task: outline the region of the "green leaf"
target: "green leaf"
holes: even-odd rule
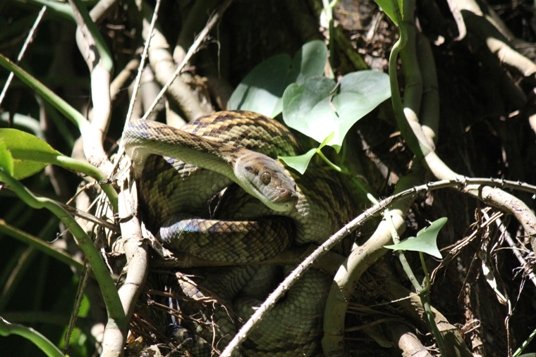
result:
[[[322,159],[332,168],[340,172],[342,169],[333,163],[323,154],[321,150],[331,138],[333,135],[328,135],[324,141],[316,148],[313,148],[304,154],[300,155],[292,156],[279,156],[279,160],[280,159],[288,166],[299,172],[300,174],[304,174],[311,160],[315,154],[319,154]]]
[[[292,61],[289,55],[284,54],[271,57],[257,65],[243,80],[234,91],[228,102],[228,108],[232,110],[251,110],[272,117],[278,114],[277,112],[281,110],[280,98],[286,87],[293,81],[292,76]]]
[[[66,169],[88,175],[99,181],[104,180],[104,174],[97,168],[85,161],[81,160],[77,160],[63,155],[38,137],[16,129],[8,128],[10,129],[0,129],[0,142],[4,143],[5,147],[9,152],[13,158],[13,174],[9,173],[9,176],[17,180],[23,179],[36,173],[43,169],[46,165],[50,164],[57,165]],[[117,207],[117,194],[112,186],[106,183],[102,183],[101,187],[108,197],[115,210]]]
[[[400,24],[402,16],[400,12],[400,10],[396,2],[398,0],[375,0],[375,1],[391,20],[394,24],[398,26]]]
[[[303,84],[293,83],[283,93],[283,117],[286,124],[290,127],[312,138],[320,143],[324,142],[329,135],[333,136],[325,143],[339,151],[345,136],[349,129],[360,119],[385,100],[390,97],[389,77],[385,73],[369,70],[349,73],[340,81],[340,86],[336,92],[337,85],[333,80],[323,77],[308,77]]]
[[[437,247],[437,237],[440,230],[446,223],[448,218],[442,217],[433,222],[430,226],[419,231],[416,237],[412,237],[393,245],[386,245],[385,248],[391,249],[396,251],[399,250],[415,251],[425,253],[433,256],[439,259],[442,259],[442,255]]]
[[[328,53],[327,48],[323,41],[319,40],[315,40],[304,44],[294,57],[293,62],[293,73],[297,74],[296,77],[295,82],[299,84],[303,83],[307,78],[319,76],[323,75]]]
[[[329,135],[335,132],[336,128],[334,124],[337,120],[336,113],[330,102],[330,96],[336,87],[336,83],[332,80],[324,77],[313,77],[307,79],[302,85],[295,83],[290,85],[285,91],[283,95],[283,117],[285,122],[288,126],[297,130],[321,143]]]
[[[269,58],[259,64],[245,77],[232,94],[228,102],[227,108],[234,110],[251,110],[272,117],[277,116],[282,110],[282,103],[281,99],[285,90],[290,83],[297,82],[302,83],[309,77],[322,75],[327,59],[327,49],[324,43],[318,39],[307,43],[303,45],[293,58],[286,54],[277,55]]]
[[[48,163],[61,154],[49,145],[44,140],[20,130],[8,128],[0,129],[0,141],[4,143],[5,147],[10,153],[13,159],[12,176],[18,180],[32,175],[43,169]]]
[[[5,170],[11,175],[13,175],[13,171],[14,167],[13,158],[4,141],[0,139],[0,167],[1,167]]]
[[[82,297],[81,303],[78,310],[77,317],[82,318],[88,317],[90,309],[91,305],[91,301],[85,293]]]
[[[279,159],[283,161],[286,165],[292,168],[298,172],[303,175],[307,168],[310,161],[315,154],[317,150],[316,148],[313,148],[304,154],[295,156],[279,156]]]
[[[347,132],[356,122],[370,112],[380,104],[391,96],[389,78],[387,74],[381,72],[369,70],[349,73],[343,77],[340,83],[340,93],[333,98],[333,104],[337,110],[340,120],[337,132],[339,136],[332,140],[337,145],[341,145]]]

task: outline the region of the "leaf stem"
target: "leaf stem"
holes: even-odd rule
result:
[[[9,189],[13,191],[20,199],[32,208],[40,209],[45,208],[59,218],[76,240],[78,245],[83,252],[93,272],[98,283],[105,303],[109,318],[115,321],[121,331],[125,331],[127,326],[126,317],[113,280],[110,275],[110,273],[99,252],[93,244],[93,242],[83,229],[63,207],[55,201],[45,197],[36,196],[24,186],[0,167],[0,181],[5,183]]]
[[[338,172],[342,172],[342,169],[337,165],[330,161],[323,153],[321,149],[322,146],[321,146],[316,149],[316,152],[327,165],[331,168]]]
[[[64,354],[48,339],[42,334],[36,330],[30,327],[25,326],[20,324],[13,324],[1,317],[0,318],[0,336],[17,335],[27,339],[31,342],[48,356],[51,357],[64,357]]]
[[[23,151],[19,151],[16,158],[20,160],[28,160],[56,165],[71,171],[89,176],[95,179],[99,184],[109,200],[114,212],[117,212],[118,198],[117,193],[111,184],[106,183],[106,176],[97,168],[85,161],[79,160],[60,154],[47,153],[32,151],[25,152]]]
[[[9,224],[1,218],[0,221],[0,233],[2,233],[12,237],[26,244],[32,248],[40,251],[80,271],[83,267],[81,263],[77,261],[70,256],[58,250],[54,249],[51,245],[39,238],[26,232],[21,230],[14,226]],[[53,221],[57,224],[57,220]]]
[[[88,124],[85,117],[73,107],[30,74],[0,53],[0,65],[12,72],[23,82],[33,89],[47,102],[53,106],[81,130],[84,126]]]

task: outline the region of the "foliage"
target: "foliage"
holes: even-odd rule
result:
[[[530,25],[533,13],[504,1],[496,7],[474,1],[424,2],[388,0],[349,2],[312,1],[233,3],[204,0],[192,2],[161,2],[119,2],[110,9],[99,9],[105,2],[76,0],[69,3],[12,0],[0,4],[0,77],[7,93],[0,95],[0,348],[8,355],[93,355],[102,347],[92,332],[104,323],[108,331],[116,327],[124,338],[129,327],[131,340],[110,339],[136,353],[188,353],[163,330],[177,316],[190,321],[167,297],[171,292],[167,277],[190,272],[188,265],[167,271],[165,285],[153,270],[148,281],[136,285],[124,277],[132,266],[122,240],[135,234],[123,228],[132,215],[118,204],[118,191],[126,188],[114,157],[127,116],[142,117],[155,99],[154,91],[168,82],[187,51],[192,53],[162,101],[150,115],[159,119],[192,118],[220,109],[252,110],[279,119],[300,134],[303,155],[279,158],[303,175],[316,155],[351,187],[360,186],[384,202],[421,184],[419,194],[389,205],[383,222],[370,215],[353,241],[346,241],[314,264],[330,274],[334,285],[327,299],[322,346],[325,355],[398,354],[395,327],[424,332],[415,341],[433,353],[436,346],[443,354],[533,356],[536,321],[534,315],[531,257],[534,253],[534,202],[516,190],[533,191],[521,181],[536,182],[535,122],[531,101],[536,69],[520,48],[533,48],[536,34]],[[474,182],[466,185],[465,176],[479,176],[513,180],[514,194]],[[443,180],[463,193],[427,192],[426,181]],[[141,49],[151,39],[141,85],[135,89]],[[279,257],[287,264],[298,266],[313,246]],[[350,200],[360,212],[371,206],[355,191]],[[149,35],[152,6],[159,12],[153,35]],[[203,35],[210,14],[217,14],[219,21]],[[38,10],[44,5],[44,19],[30,30]],[[10,72],[17,78],[10,86],[4,79]],[[27,54],[17,55],[27,37]],[[123,286],[144,289],[118,293]],[[145,249],[146,239],[135,243],[136,248]],[[84,141],[81,155],[76,139]],[[443,217],[426,226],[430,217]],[[85,28],[76,35],[76,23]]]
[[[282,113],[285,124],[320,143],[319,147],[311,149],[299,156],[280,158],[288,165],[303,174],[313,156],[317,153],[332,166],[337,167],[321,154],[322,148],[327,145],[339,152],[346,134],[354,124],[391,95],[387,75],[377,71],[366,70],[345,74],[337,84],[333,79],[322,76],[326,65],[328,52],[325,44],[320,41],[312,41],[303,45],[292,60],[288,55],[277,55],[264,61],[254,68],[237,87],[230,98],[229,105],[231,109],[251,110],[274,117]],[[288,73],[287,76],[275,75],[280,73]]]
[[[448,218],[444,217],[433,222],[427,227],[420,230],[415,237],[409,237],[405,240],[392,245],[386,245],[385,248],[391,249],[397,251],[412,251],[425,253],[442,260],[442,256],[437,247],[437,240],[439,232],[446,223]]]

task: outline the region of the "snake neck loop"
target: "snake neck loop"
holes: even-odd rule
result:
[[[227,177],[236,183],[247,192],[258,199],[269,208],[277,212],[287,212],[293,209],[297,201],[296,185],[293,179],[278,161],[267,156],[244,148],[223,143],[203,137],[157,122],[140,120],[132,122],[127,126],[123,137],[127,154],[133,159],[135,166],[142,167],[146,157],[152,154],[160,155],[184,161],[202,168],[216,172]]]

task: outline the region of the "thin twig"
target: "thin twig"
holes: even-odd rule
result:
[[[162,88],[144,115],[142,119],[145,120],[155,108],[173,82],[181,72],[194,54],[198,51],[201,45],[205,40],[209,33],[221,18],[223,14],[232,1],[233,0],[226,0],[221,5],[214,15],[211,16],[203,29],[196,38],[188,50],[180,64],[177,67],[173,75]]]
[[[523,270],[526,274],[526,276],[530,279],[534,286],[536,286],[536,276],[533,271],[529,268],[530,264],[526,261],[521,251],[516,245],[512,237],[502,222],[499,217],[495,222],[499,230],[500,230],[509,246],[512,248],[512,252],[519,262]],[[484,212],[484,218],[489,219],[488,213]]]
[[[37,28],[41,21],[47,8],[46,6],[43,6],[39,12],[30,30],[16,59],[15,63],[19,63],[22,59],[29,45],[32,41]],[[0,95],[0,106],[2,102],[14,76],[14,72],[10,72],[5,84]]]
[[[149,35],[145,44],[138,68],[138,72],[135,79],[133,93],[132,93],[126,118],[124,125],[126,127],[130,120],[141,81],[142,74],[151,40],[158,16],[158,11],[160,6],[161,0],[156,1],[151,21]],[[124,147],[121,140],[119,147],[117,155],[117,159],[111,172],[110,175],[114,174],[120,162],[120,158],[124,155]]]
[[[138,68],[138,72],[135,79],[133,88],[133,92],[131,96],[126,118],[125,125],[130,121],[140,84],[143,70],[144,69],[147,56],[155,26],[156,26],[156,21],[158,17],[158,13],[161,1],[157,0],[155,6],[152,17],[150,25],[149,35],[145,44]]]

